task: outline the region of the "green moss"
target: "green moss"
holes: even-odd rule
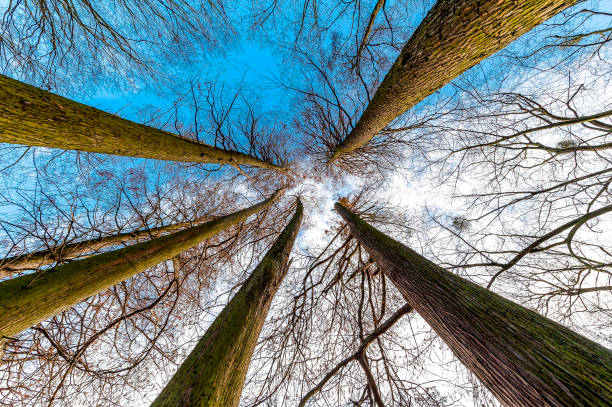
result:
[[[296,212],[287,226],[238,292],[231,300],[215,320],[151,406],[191,406],[230,407],[238,405],[251,357],[273,297],[286,273],[288,258],[301,223],[303,208],[299,199]]]
[[[270,205],[281,192],[277,191],[272,197],[248,208],[178,232],[121,249],[101,254],[60,266],[48,271],[43,271],[0,282],[0,337],[14,335],[27,328],[76,304],[81,301],[130,277],[177,255],[202,241]]]
[[[353,234],[376,260],[407,300],[444,340],[455,354],[506,406],[564,406],[573,405],[612,406],[612,352],[563,326],[488,290],[448,272],[412,250],[375,229],[338,202],[336,209],[347,221]]]
[[[417,104],[465,71],[506,46],[520,36],[554,15],[577,2],[576,0],[531,0],[509,1],[457,0],[438,0],[408,41],[371,100],[355,127],[343,142],[337,146],[331,161],[343,154],[351,152],[365,145],[392,120]]]
[[[61,246],[61,250],[62,258],[68,259],[82,255],[102,248],[140,239],[147,238],[152,238],[188,227],[193,223],[190,222],[183,222],[181,223],[153,228],[134,231],[96,238]],[[51,264],[55,263],[55,252],[51,250],[42,250],[21,255],[3,259],[0,266],[0,278],[12,276],[20,271],[34,269]]]
[[[56,95],[4,76],[0,74],[0,142],[111,154],[174,161],[197,162],[236,165],[246,165],[270,169],[281,169],[275,165],[245,154],[221,149],[167,132],[123,119],[119,117]]]

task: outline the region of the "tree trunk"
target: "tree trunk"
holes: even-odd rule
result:
[[[190,406],[227,407],[238,406],[242,390],[251,358],[273,297],[287,272],[288,258],[299,229],[302,217],[302,205],[298,198],[296,212],[287,226],[252,274],[208,329],[196,346],[153,403],[152,407],[168,406],[186,407]]]
[[[577,0],[523,0],[519,1],[447,0],[438,0],[406,44],[394,64],[377,90],[359,121],[344,141],[337,146],[332,161],[343,154],[351,152],[365,145],[390,122],[465,71],[506,46],[520,36],[554,15],[577,2]]]
[[[197,221],[195,222],[185,222],[148,229],[138,230],[130,232],[116,234],[64,245],[48,250],[41,250],[21,255],[5,258],[0,261],[0,278],[9,277],[19,272],[27,270],[34,270],[46,265],[53,264],[58,258],[65,259],[70,259],[110,246],[131,241],[158,237],[170,232],[177,231],[195,224],[196,225],[202,223]]]
[[[468,367],[505,406],[527,407],[560,406],[612,406],[612,352],[605,348],[544,317],[445,270],[369,225],[338,202],[335,208],[347,222],[353,235],[367,250],[393,282],[405,298],[447,344],[459,360]]]
[[[108,154],[174,161],[254,166],[269,169],[281,169],[275,165],[242,153],[224,150],[167,132],[123,119],[117,116],[70,100],[4,76],[0,74],[0,142]]]
[[[369,38],[371,34],[374,23],[378,14],[384,5],[387,0],[378,0],[370,16],[364,33],[356,54],[355,63],[356,68],[359,70],[360,61],[363,50],[368,42]]]
[[[0,338],[14,335],[80,302],[89,297],[147,269],[171,258],[232,225],[241,222],[251,215],[271,205],[281,192],[277,191],[274,195],[262,202],[237,212],[220,217],[204,224],[117,250],[104,253],[57,267],[50,270],[45,270],[0,282]]]

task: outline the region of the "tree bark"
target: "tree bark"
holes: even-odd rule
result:
[[[338,202],[335,208],[349,225],[352,234],[367,250],[393,282],[405,298],[447,344],[459,360],[470,369],[505,406],[527,407],[560,406],[612,406],[612,351],[538,314],[445,270],[369,225]]]
[[[42,321],[51,316],[55,315],[89,297],[149,268],[173,257],[232,225],[241,222],[251,215],[271,205],[282,191],[278,191],[269,198],[248,208],[181,231],[117,250],[101,254],[53,268],[0,282],[0,338],[9,337]]]
[[[506,46],[519,37],[544,21],[577,2],[577,0],[522,0],[518,1],[468,0],[438,0],[406,44],[392,67],[381,84],[358,122],[346,139],[338,145],[331,159],[333,161],[343,154],[349,153],[365,145],[390,122],[465,71]]]
[[[45,250],[41,250],[17,256],[7,257],[0,261],[0,278],[9,277],[17,273],[27,270],[35,270],[41,267],[54,263],[58,258],[65,259],[70,259],[111,246],[126,242],[144,239],[155,238],[167,233],[177,231],[190,226],[199,224],[203,222],[183,222],[159,227],[116,234],[64,245],[51,249]]]
[[[168,406],[185,407],[191,406],[226,407],[238,406],[250,361],[273,297],[287,272],[289,255],[298,232],[302,218],[302,205],[298,198],[296,212],[289,223],[271,248],[238,292],[219,315],[178,370],[153,403],[152,407]]]
[[[173,161],[224,164],[235,166],[243,165],[280,170],[278,166],[245,154],[221,149],[161,130],[126,120],[119,117],[51,93],[7,77],[0,74],[0,142],[5,143],[47,147],[63,149]]]

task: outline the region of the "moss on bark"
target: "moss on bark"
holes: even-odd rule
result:
[[[37,269],[44,266],[54,263],[57,258],[60,254],[62,259],[68,259],[83,255],[106,247],[137,240],[153,238],[191,226],[203,222],[183,222],[175,224],[153,228],[139,230],[102,237],[69,244],[63,245],[55,249],[47,250],[41,250],[21,255],[5,258],[0,261],[0,278],[9,277],[21,271]]]
[[[405,298],[447,344],[453,352],[487,387],[504,405],[520,407],[567,406],[612,406],[612,351],[532,311],[445,270],[369,225],[338,202],[335,208],[347,222],[353,235],[367,250],[393,282]]]
[[[349,135],[336,149],[331,161],[343,154],[351,152],[365,145],[390,122],[465,71],[506,46],[520,36],[554,15],[577,2],[577,0],[504,0],[500,1],[484,0],[438,0],[409,40],[374,95],[360,119]]]
[[[281,192],[277,191],[273,196],[257,204],[245,209],[181,231],[117,250],[101,254],[54,268],[7,280],[0,283],[0,338],[14,335],[72,306],[89,297],[155,265],[171,258],[232,225],[244,220],[249,216],[269,206]]]
[[[263,259],[240,289],[215,320],[154,402],[151,407],[188,406],[229,407],[238,406],[245,378],[255,346],[274,295],[287,272],[289,255],[300,227],[303,209],[298,198],[296,212],[289,223]]]
[[[163,160],[251,166],[269,169],[281,169],[275,165],[242,153],[225,150],[208,145],[164,131],[126,120],[119,117],[51,93],[4,76],[0,74],[0,142],[33,146],[38,146]]]

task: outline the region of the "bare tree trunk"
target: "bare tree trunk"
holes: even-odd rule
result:
[[[0,278],[9,277],[19,272],[27,270],[34,270],[47,265],[52,264],[59,259],[71,259],[110,246],[116,245],[122,243],[144,239],[155,238],[167,233],[177,231],[190,226],[202,223],[200,220],[194,222],[184,222],[153,228],[121,233],[64,245],[51,249],[45,250],[41,250],[17,256],[9,257],[0,260]]]
[[[248,208],[181,231],[117,250],[101,254],[54,268],[7,280],[0,283],[0,338],[14,335],[78,303],[83,300],[128,278],[173,257],[232,225],[241,222],[251,215],[271,205],[282,191],[278,191],[269,198]]]
[[[378,0],[369,18],[364,34],[360,43],[356,54],[355,63],[356,68],[359,69],[360,60],[363,50],[368,42],[369,38],[371,34],[374,23],[378,14],[384,5],[387,0]]]
[[[272,247],[241,288],[219,315],[178,370],[153,403],[151,407],[170,407],[206,406],[233,407],[238,406],[250,361],[273,297],[287,272],[289,255],[301,224],[303,208],[298,198],[296,212]]]
[[[245,165],[270,169],[281,169],[278,166],[245,154],[221,149],[164,131],[123,119],[117,116],[67,99],[7,77],[0,74],[0,142],[74,150],[173,161],[210,163],[233,165]]]
[[[612,406],[612,352],[607,349],[544,317],[477,285],[450,273],[369,225],[338,202],[335,208],[347,222],[353,235],[368,251],[406,299],[446,343],[461,362],[466,365],[505,406],[527,407],[560,406]]]
[[[554,15],[577,2],[577,0],[532,0],[510,1],[455,0],[438,0],[406,44],[392,67],[379,87],[355,127],[343,142],[337,146],[332,161],[344,153],[349,153],[366,144],[391,121],[409,109],[465,71],[506,46],[520,36]]]

